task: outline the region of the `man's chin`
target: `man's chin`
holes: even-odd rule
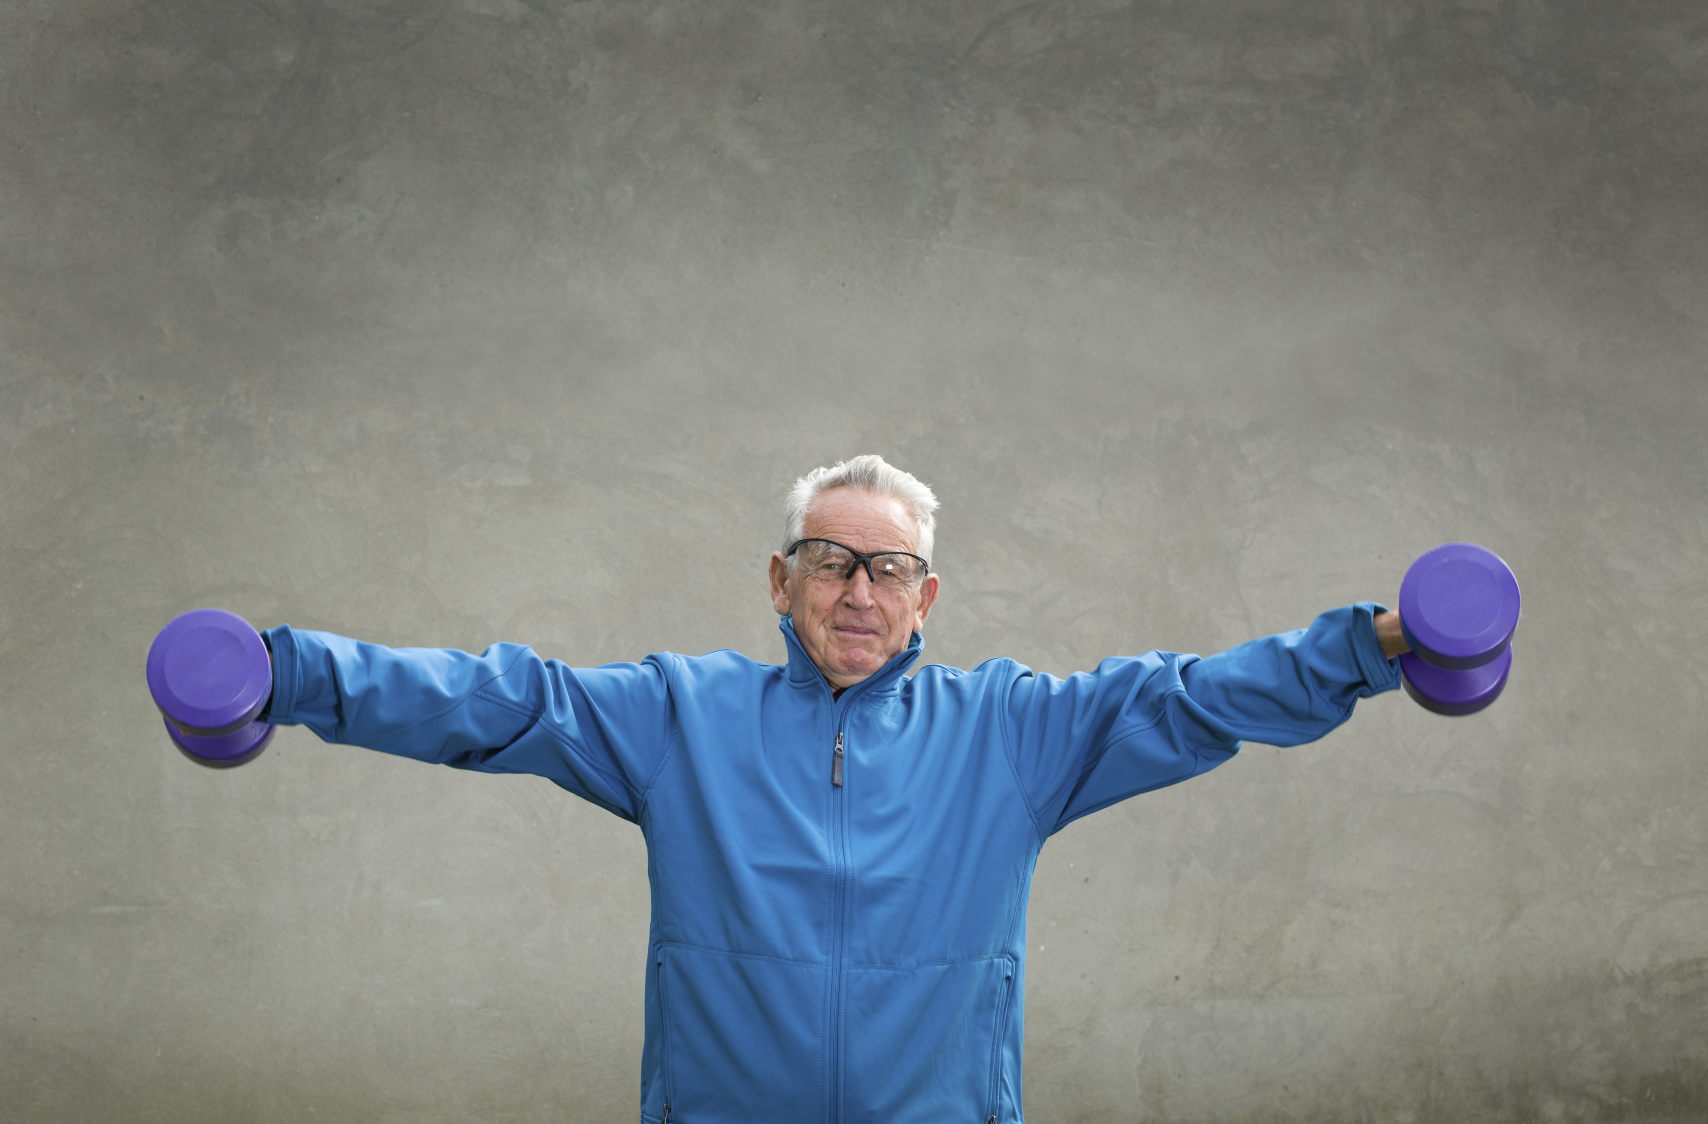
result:
[[[881,653],[865,649],[855,648],[838,652],[835,664],[838,674],[864,677],[874,673],[884,665],[886,658]]]

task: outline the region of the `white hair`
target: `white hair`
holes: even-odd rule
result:
[[[851,458],[829,467],[820,467],[797,479],[785,503],[786,531],[782,549],[786,550],[804,536],[804,521],[811,504],[822,493],[838,487],[848,487],[874,494],[893,497],[901,501],[915,520],[918,529],[917,554],[930,563],[934,542],[935,512],[939,504],[931,489],[912,475],[889,464],[880,455],[868,454]],[[788,560],[792,568],[795,559],[792,555]]]

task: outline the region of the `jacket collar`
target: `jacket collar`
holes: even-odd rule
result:
[[[792,684],[807,686],[817,681],[829,689],[828,682],[806,651],[793,628],[791,615],[782,615],[779,627],[785,638],[788,652],[787,677]],[[881,691],[893,686],[906,670],[917,658],[923,646],[922,633],[914,632],[907,647],[872,675],[847,689],[844,693]]]

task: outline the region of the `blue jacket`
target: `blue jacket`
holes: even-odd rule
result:
[[[1324,613],[1310,628],[1256,640],[1208,658],[1157,652],[1103,661],[1095,671],[1058,679],[999,658],[968,672],[930,664],[907,678],[922,638],[873,676],[835,697],[784,619],[789,662],[773,667],[727,651],[576,670],[519,645],[495,644],[479,656],[451,650],[392,649],[283,625],[267,633],[275,658],[275,690],[266,721],[305,724],[325,739],[486,772],[538,774],[641,827],[647,844],[652,911],[641,1091],[642,1121],[676,1124],[940,1124],[1020,1121],[1025,914],[1033,865],[1046,838],[1074,820],[1125,798],[1200,774],[1233,756],[1244,738],[1285,746],[1318,738],[1350,717],[1356,700],[1398,685],[1397,665],[1384,658],[1371,623],[1374,606],[1364,603]]]

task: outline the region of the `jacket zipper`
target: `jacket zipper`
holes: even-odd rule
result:
[[[835,883],[831,959],[830,1002],[831,1031],[829,1045],[829,1124],[839,1124],[841,1118],[842,1002],[842,986],[847,887],[849,874],[843,836],[846,812],[843,794],[844,734],[839,728],[836,735],[833,754],[832,787],[831,845]]]
[[[834,882],[831,941],[830,1022],[828,1038],[828,1100],[827,1124],[842,1124],[842,997],[846,918],[852,875],[845,838],[847,813],[844,783],[845,739],[842,727],[855,701],[869,691],[872,680],[868,679],[849,688],[839,700],[831,694],[833,724],[836,730],[833,752],[830,828],[830,848]]]

